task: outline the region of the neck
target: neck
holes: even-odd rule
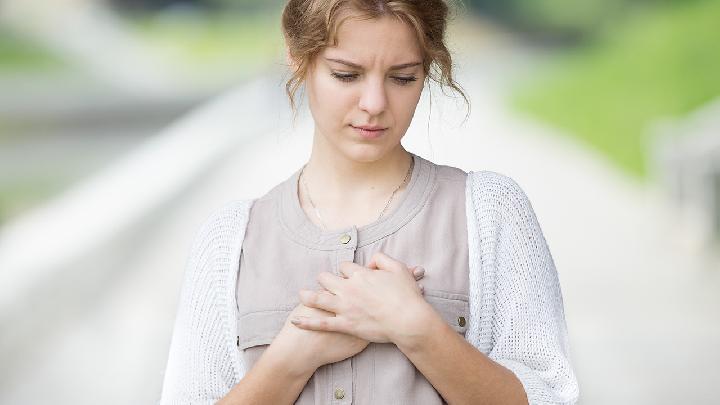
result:
[[[314,185],[312,193],[318,195],[317,200],[336,201],[343,197],[346,202],[348,198],[355,198],[361,201],[367,198],[387,198],[395,190],[405,177],[412,160],[410,153],[400,144],[392,150],[377,160],[369,161],[361,161],[350,158],[324,142],[318,140],[320,136],[315,134],[311,156],[305,168],[308,183]]]

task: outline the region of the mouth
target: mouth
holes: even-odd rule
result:
[[[376,126],[355,126],[351,125],[354,131],[364,138],[367,139],[373,139],[379,137],[386,132],[387,128]]]

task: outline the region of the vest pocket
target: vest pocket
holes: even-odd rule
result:
[[[237,345],[239,350],[244,350],[250,347],[270,344],[283,327],[285,322],[291,311],[289,310],[269,310],[265,311],[257,311],[241,315],[238,319],[238,336]]]
[[[437,290],[429,290],[425,289],[424,298],[453,329],[464,336],[466,331],[469,318],[469,305],[468,296],[463,294],[450,293],[445,291]]]

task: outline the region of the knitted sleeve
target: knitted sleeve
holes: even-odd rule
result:
[[[233,351],[235,347],[234,337],[228,334],[228,324],[235,316],[231,306],[234,301],[234,290],[227,283],[226,271],[237,271],[237,264],[231,263],[235,254],[232,246],[238,232],[244,232],[247,210],[241,201],[233,201],[215,211],[203,224],[196,234],[187,260],[163,383],[159,405],[213,404],[224,396],[239,379]]]
[[[482,208],[476,214],[483,233],[479,240],[485,245],[482,269],[483,308],[481,315],[489,358],[513,372],[523,385],[530,404],[575,404],[579,395],[579,388],[570,360],[569,345],[561,291],[558,276],[553,259],[529,199],[519,185],[509,177],[493,172],[483,172],[482,179],[474,183],[480,203],[474,206]]]

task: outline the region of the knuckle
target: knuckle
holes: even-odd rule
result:
[[[331,278],[333,277],[330,273],[323,271],[317,275],[317,281],[322,284],[326,284],[330,282]]]
[[[329,302],[330,294],[326,292],[320,292],[317,294],[316,301],[319,304],[325,304]]]
[[[371,273],[369,272],[357,272],[353,275],[353,279],[354,279],[361,282],[362,283],[367,282],[368,278],[369,277]],[[348,284],[348,288],[352,288],[352,291],[357,291],[354,287],[355,283]]]

